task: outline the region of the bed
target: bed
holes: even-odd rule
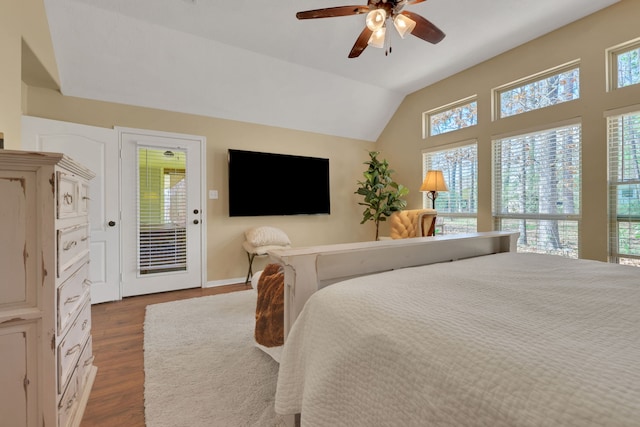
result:
[[[290,250],[272,254],[285,268],[285,344],[282,351],[275,410],[293,424],[293,414],[301,414],[302,425],[315,426],[478,426],[561,426],[640,426],[640,279],[636,268],[597,262],[515,252],[516,234],[497,232],[457,236],[410,239],[406,242],[375,242]]]

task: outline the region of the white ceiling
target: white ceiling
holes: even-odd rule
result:
[[[376,140],[406,95],[512,48],[610,5],[619,0],[430,0],[404,8],[429,19],[447,35],[436,46],[411,36],[403,40],[392,30],[393,53],[386,57],[382,49],[368,47],[359,58],[348,59],[347,55],[364,26],[365,15],[298,21],[295,16],[296,11],[355,4],[367,4],[362,0],[45,0],[63,94],[72,96],[202,115],[372,141]]]

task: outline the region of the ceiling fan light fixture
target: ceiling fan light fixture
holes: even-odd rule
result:
[[[415,13],[402,10],[405,6],[424,2],[426,0],[368,0],[366,5],[354,6],[350,5],[329,7],[297,12],[296,19],[314,19],[347,16],[365,14],[365,25],[358,36],[348,55],[349,58],[358,58],[368,46],[384,48],[386,44],[385,55],[391,54],[391,45],[390,40],[385,40],[387,20],[391,20],[402,38],[409,34],[433,44],[438,43],[446,36],[441,30],[425,18]]]
[[[394,17],[393,21],[394,25],[400,36],[404,39],[406,35],[411,34],[416,25],[415,21],[401,14],[399,14]]]
[[[386,28],[387,27],[383,26],[373,32],[370,37],[368,41],[368,45],[378,48],[383,48],[384,46],[385,37],[386,33]]]
[[[366,25],[370,30],[375,32],[384,26],[385,21],[387,17],[385,9],[374,9],[367,14],[366,21]]]

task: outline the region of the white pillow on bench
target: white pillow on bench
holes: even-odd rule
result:
[[[255,227],[250,229],[245,232],[245,238],[253,247],[270,246],[288,246],[292,243],[285,232],[278,228],[267,226],[261,226],[259,227]]]

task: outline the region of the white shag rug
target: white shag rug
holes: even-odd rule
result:
[[[281,418],[273,411],[278,369],[278,364],[255,346],[253,335],[255,320],[256,291],[248,290],[147,306],[144,327],[145,415],[147,427],[236,427],[244,426],[267,427],[284,425]]]

